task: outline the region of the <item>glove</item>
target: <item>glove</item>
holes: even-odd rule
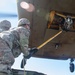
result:
[[[31,50],[29,50],[29,55],[28,56],[24,56],[24,58],[28,59],[39,50],[36,48],[31,48]]]
[[[24,67],[26,64],[26,60],[23,56],[23,58],[21,62],[21,68],[25,68]]]
[[[22,60],[21,63],[21,68],[25,68],[24,67],[26,63],[26,59],[28,59],[39,50],[36,48],[31,48],[31,50],[29,50],[29,55],[27,56],[24,55]]]

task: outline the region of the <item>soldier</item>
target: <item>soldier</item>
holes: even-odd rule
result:
[[[4,20],[0,22],[0,32],[9,30],[11,28],[11,24],[10,21],[6,20]]]
[[[18,57],[20,54],[21,53],[25,54],[24,55],[24,59],[28,59],[35,53],[39,50],[36,48],[31,48],[33,49],[29,48],[28,47],[29,43],[30,29],[30,23],[28,19],[24,18],[23,18],[19,20],[18,23],[18,27],[14,28],[10,30],[1,32],[0,35],[0,75],[8,75],[11,70],[11,66],[12,66],[14,62],[14,58]],[[21,67],[23,68],[24,65],[22,63]],[[23,61],[27,62],[25,60]]]

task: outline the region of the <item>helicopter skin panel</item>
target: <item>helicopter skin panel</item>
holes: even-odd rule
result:
[[[31,24],[31,31],[29,47],[37,47],[50,38],[59,32],[59,30],[48,29],[47,26],[48,21],[49,17],[49,16],[50,11],[54,10],[57,11],[70,13],[75,14],[75,1],[73,0],[54,0],[56,1],[50,0],[19,0],[17,2],[18,14],[19,20],[20,18],[24,18],[24,17],[30,20]],[[75,32],[71,32],[63,31],[63,32],[51,41],[45,45],[45,46],[40,49],[39,50],[34,56],[34,57],[47,58],[58,59],[62,59],[75,58]],[[24,5],[28,5],[26,6],[22,6],[22,2],[23,4]]]

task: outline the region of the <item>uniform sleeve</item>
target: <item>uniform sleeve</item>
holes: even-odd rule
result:
[[[25,56],[27,56],[29,53],[28,49],[29,41],[29,37],[30,33],[27,29],[23,28],[22,28],[19,30],[20,40],[21,49]]]

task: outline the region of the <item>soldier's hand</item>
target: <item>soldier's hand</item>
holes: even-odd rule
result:
[[[33,49],[32,47],[29,51],[29,55],[28,56],[24,56],[24,58],[28,59],[38,51],[38,50],[35,46]]]
[[[31,54],[35,54],[38,50],[35,46],[34,48],[31,48],[30,52]]]

